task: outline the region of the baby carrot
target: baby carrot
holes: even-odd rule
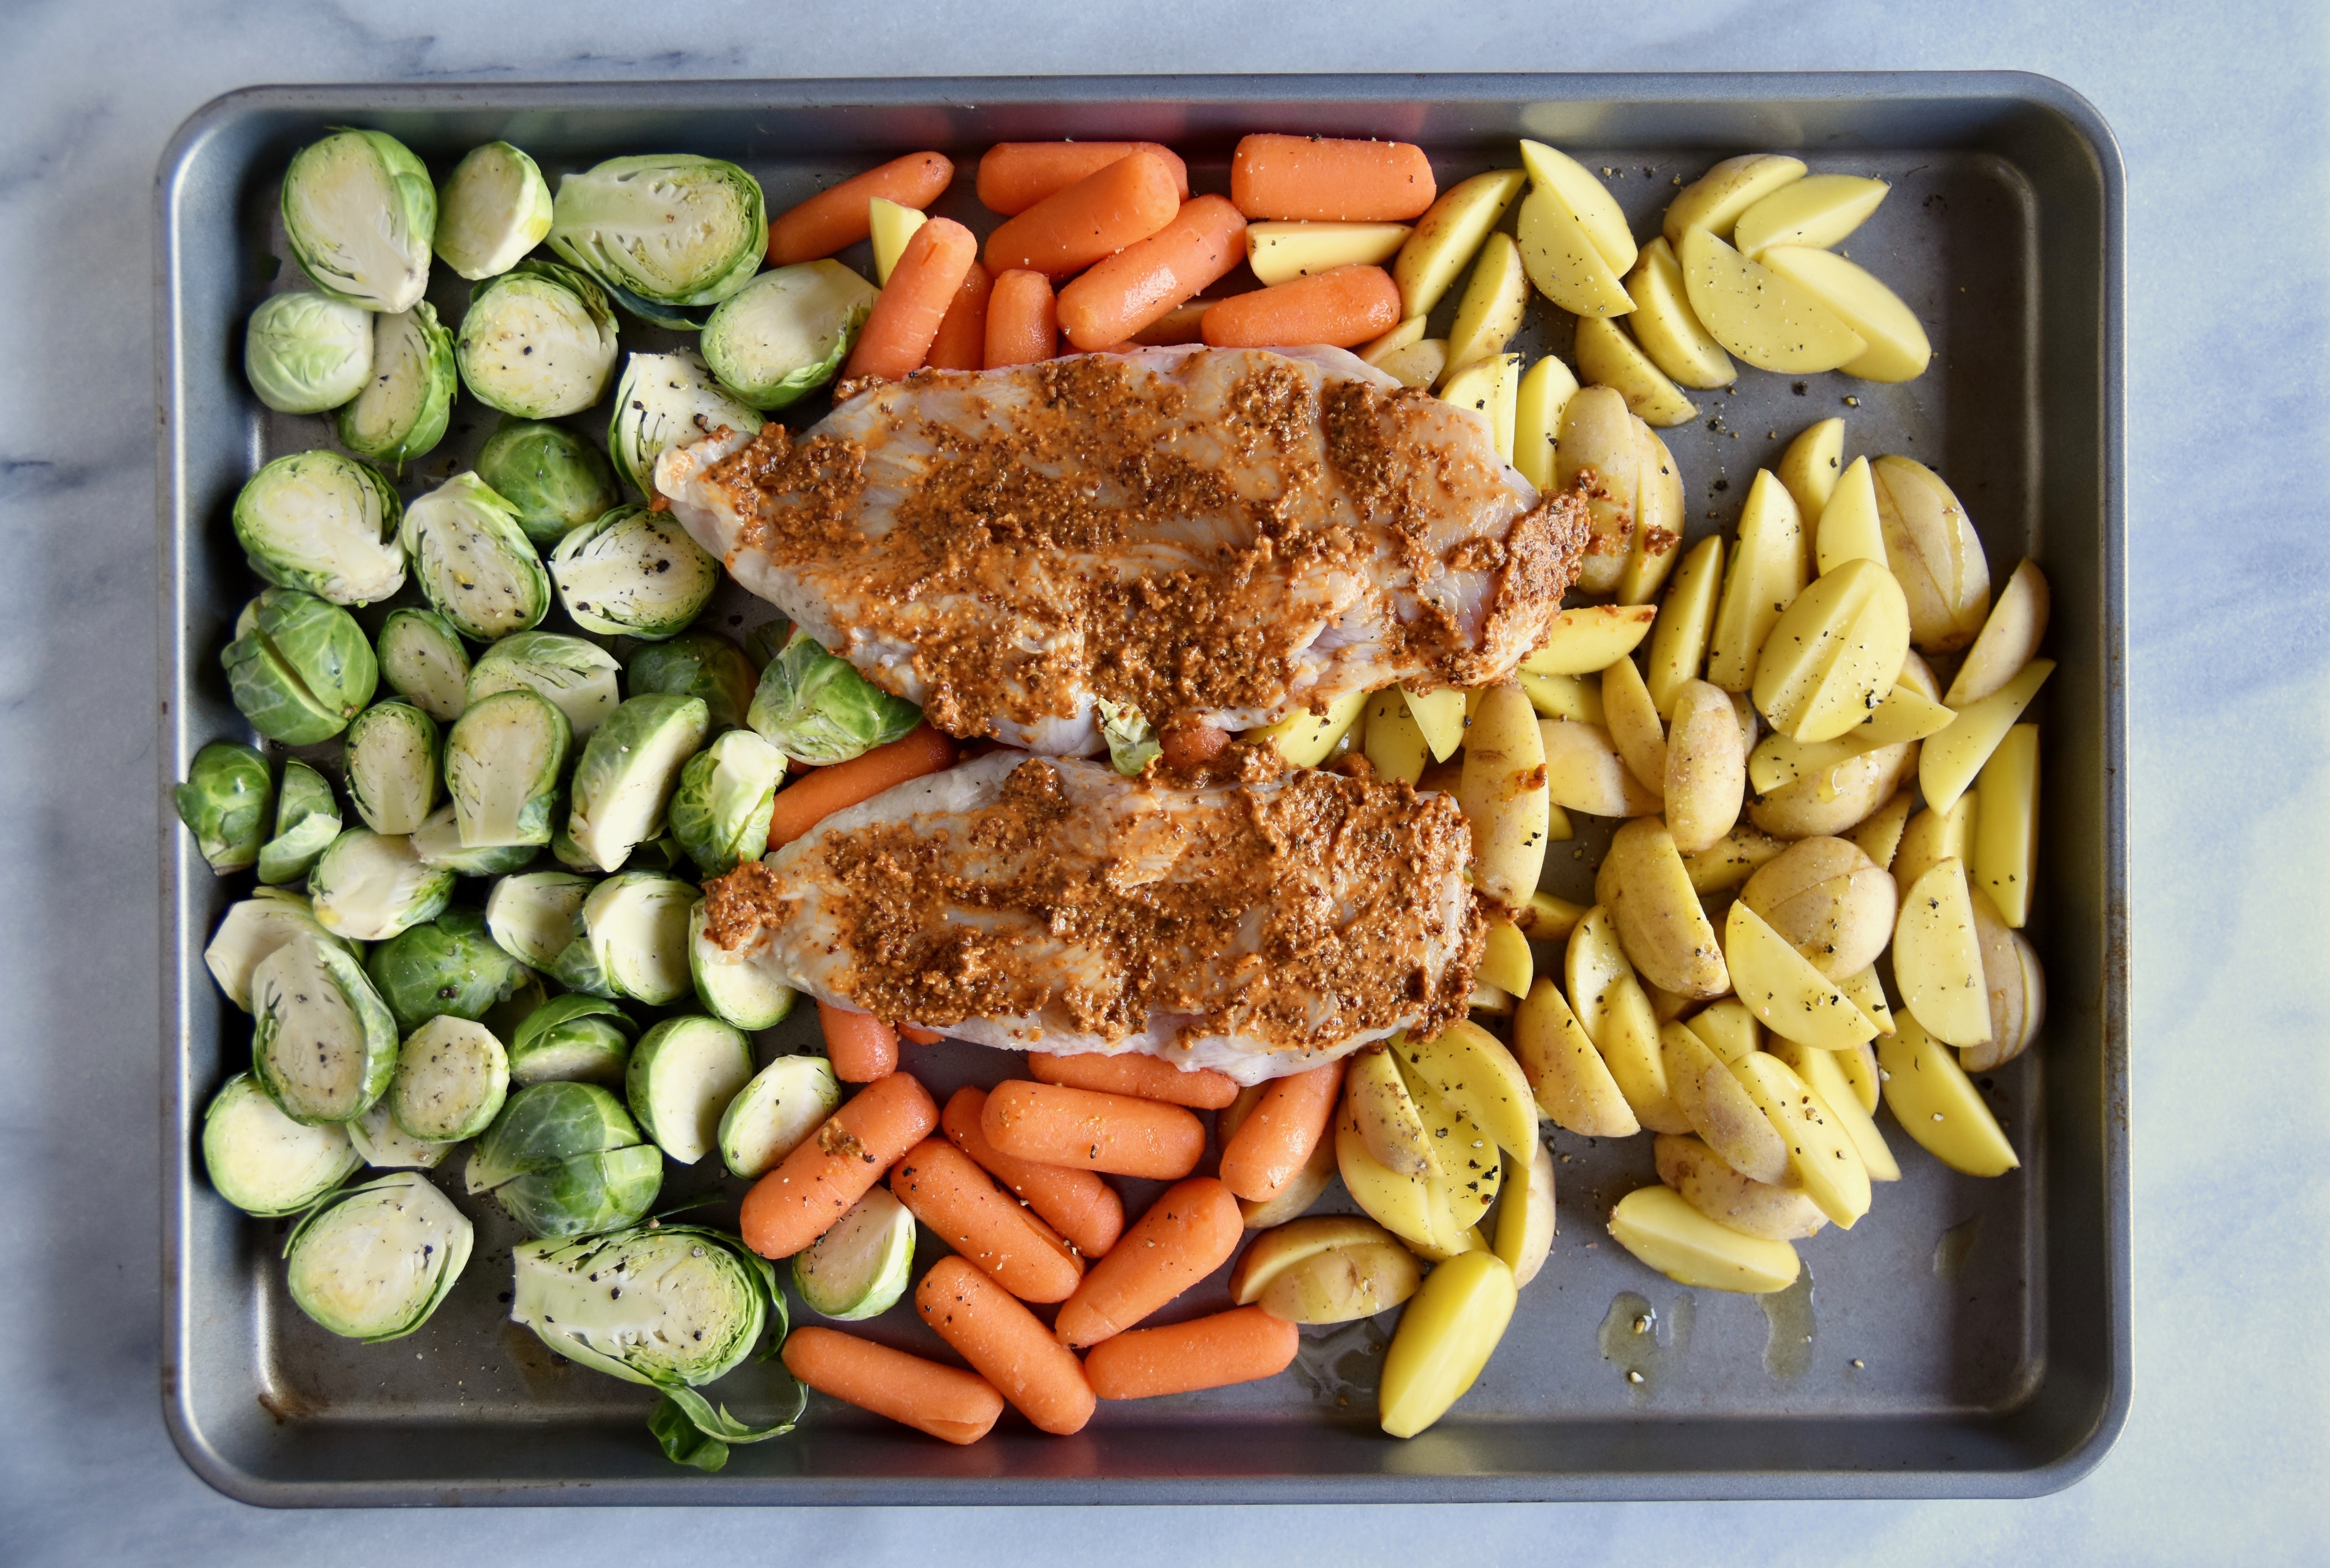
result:
[[[1213,760],[1226,748],[1231,738],[1229,732],[1217,727],[1199,724],[1169,726],[1159,736],[1165,765],[1176,770],[1189,768]]]
[[[1001,1394],[978,1373],[938,1364],[833,1329],[805,1326],[792,1331],[784,1341],[781,1359],[797,1380],[830,1396],[959,1445],[973,1443],[987,1434],[1005,1407]]]
[[[1100,1399],[1129,1400],[1219,1387],[1272,1377],[1290,1364],[1300,1345],[1297,1326],[1274,1317],[1258,1306],[1249,1306],[1176,1325],[1126,1332],[1092,1347],[1084,1364],[1087,1382]]]
[[[945,1036],[938,1032],[909,1024],[903,1024],[898,1027],[898,1035],[907,1041],[920,1045],[938,1044]]]
[[[1082,1263],[1057,1233],[1001,1191],[968,1155],[941,1138],[925,1138],[892,1169],[889,1183],[894,1195],[947,1245],[1019,1299],[1041,1303],[1059,1302],[1072,1294],[1083,1272]]]
[[[1067,276],[1164,228],[1179,211],[1179,195],[1171,169],[1156,155],[1142,150],[1104,166],[1007,221],[990,235],[984,254],[987,264],[996,271],[1023,267],[1056,278]]]
[[[1273,1081],[1222,1150],[1220,1178],[1238,1197],[1260,1202],[1279,1195],[1302,1170],[1328,1128],[1343,1078],[1344,1063],[1340,1060]]]
[[[1227,274],[1243,259],[1246,220],[1229,202],[1217,195],[1202,195],[1184,204],[1173,220],[1154,234],[1102,260],[1064,287],[1059,297],[1059,319],[1072,344],[1091,352],[1126,340]]]
[[[943,217],[926,222],[906,242],[886,286],[879,291],[844,371],[844,379],[867,376],[887,380],[901,379],[923,364],[949,306],[977,256],[977,240],[961,225]]]
[[[948,307],[925,360],[928,367],[973,371],[983,368],[987,309],[993,280],[987,269],[974,259]]]
[[[1179,200],[1189,199],[1187,164],[1170,148],[1154,142],[1085,141],[997,143],[981,157],[977,173],[976,192],[982,205],[1004,216],[1017,215],[1054,194],[1140,150],[1149,152],[1165,162],[1173,175]]]
[[[995,1282],[955,1256],[936,1262],[917,1285],[914,1304],[921,1318],[1038,1429],[1060,1436],[1081,1430],[1094,1411],[1095,1397],[1074,1353],[1062,1345],[1030,1311]]]
[[[1198,343],[1202,341],[1201,325],[1204,315],[1215,300],[1199,299],[1175,307],[1133,335],[1131,347],[1160,347]]]
[[[920,1082],[908,1073],[894,1073],[861,1089],[747,1193],[741,1208],[739,1230],[745,1242],[766,1258],[787,1258],[809,1246],[879,1181],[887,1168],[924,1138],[937,1124],[937,1107]]]
[[[841,1008],[819,999],[817,1008],[828,1059],[837,1078],[846,1083],[871,1083],[895,1071],[898,1060],[898,1035],[886,1023],[867,1013]]]
[[[1129,1328],[1219,1268],[1233,1253],[1243,1232],[1243,1218],[1234,1194],[1217,1179],[1199,1177],[1170,1187],[1105,1258],[1094,1263],[1056,1316],[1055,1332],[1060,1342],[1075,1349],[1093,1345]]]
[[[950,159],[933,151],[905,156],[839,184],[800,204],[771,221],[768,257],[772,267],[825,258],[870,235],[869,201],[878,196],[920,211],[943,192],[952,177],[953,166]]]
[[[1030,1051],[1026,1061],[1031,1075],[1040,1082],[1122,1095],[1200,1109],[1222,1109],[1236,1098],[1239,1086],[1225,1075],[1209,1069],[1187,1070],[1152,1057],[1129,1052],[1113,1056],[1099,1054],[1056,1055]]]
[[[1257,347],[1321,344],[1349,347],[1369,341],[1399,323],[1400,297],[1390,274],[1380,267],[1353,264],[1221,299],[1210,308],[1202,320],[1203,341],[1215,347]]]
[[[1187,1109],[1141,1099],[1078,1088],[1013,1080],[998,1085],[989,1097],[980,1119],[983,1135],[1000,1152],[1040,1163],[1166,1180],[1186,1177],[1202,1155],[1205,1139],[1202,1124]]]
[[[1039,1164],[1003,1154],[988,1141],[980,1124],[988,1094],[976,1087],[964,1086],[951,1098],[942,1113],[942,1126],[948,1138],[1063,1235],[1088,1259],[1106,1255],[1121,1235],[1124,1222],[1122,1202],[1113,1188],[1094,1172]]]
[[[924,724],[895,741],[874,748],[849,761],[817,769],[776,794],[768,839],[769,849],[775,849],[804,834],[826,815],[872,798],[895,785],[952,766],[956,753],[953,740]]]
[[[995,280],[986,317],[983,354],[985,369],[993,369],[1048,360],[1057,354],[1057,329],[1055,295],[1050,281],[1042,274],[1024,268],[1003,271]]]
[[[1412,144],[1257,133],[1240,139],[1231,164],[1231,199],[1246,217],[1255,220],[1403,221],[1422,215],[1435,201],[1437,186],[1427,157]]]

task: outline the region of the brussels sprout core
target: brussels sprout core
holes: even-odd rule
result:
[[[382,132],[350,129],[336,132],[298,151],[286,172],[279,204],[293,256],[318,288],[332,297],[369,310],[393,313],[412,309],[426,290],[437,201],[424,165],[402,144]]]
[[[194,833],[199,851],[214,871],[223,874],[249,869],[257,860],[273,802],[273,788],[265,759],[252,747],[231,742],[212,742],[196,753],[186,781],[175,788],[173,797],[182,822]]]
[[[374,361],[374,313],[311,290],[301,290],[269,296],[251,313],[245,335],[244,370],[252,390],[268,407],[294,415],[317,413],[340,406],[363,391]]]
[[[469,1257],[473,1240],[472,1225],[444,1195],[421,1175],[403,1170],[337,1194],[308,1214],[293,1231],[285,1249],[288,1288],[294,1302],[317,1323],[335,1334],[373,1344],[401,1337],[421,1327],[453,1287]]]
[[[347,1132],[338,1124],[305,1125],[288,1117],[250,1074],[236,1074],[219,1090],[205,1113],[202,1136],[203,1158],[213,1185],[233,1207],[257,1216],[273,1216],[299,1212],[337,1184],[361,1163]]]
[[[913,1214],[887,1190],[876,1185],[809,1248],[794,1256],[791,1271],[796,1291],[812,1310],[835,1321],[855,1321],[879,1316],[900,1300],[912,1278],[915,1223]]]

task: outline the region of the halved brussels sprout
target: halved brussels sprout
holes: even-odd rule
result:
[[[603,293],[587,276],[552,262],[525,261],[474,288],[454,346],[461,380],[474,396],[491,408],[526,419],[548,419],[589,409],[601,399],[611,375],[618,347],[616,322]]]
[[[608,636],[627,635],[650,641],[677,635],[697,617],[719,584],[718,562],[698,546],[668,513],[656,513],[637,506],[618,507],[568,534],[553,551],[548,565],[562,603],[579,626]]]
[[[676,1163],[691,1165],[715,1145],[722,1112],[753,1075],[751,1044],[740,1031],[714,1018],[692,1015],[667,1019],[651,1028],[632,1050],[625,1079],[627,1104],[645,1132]]]
[[[762,189],[749,173],[734,164],[695,154],[620,157],[560,180],[546,243],[565,261],[654,306],[710,306],[726,299],[751,281],[768,246],[768,229]]]
[[[296,153],[285,175],[279,204],[292,256],[318,289],[334,298],[372,311],[393,313],[411,309],[425,294],[436,216],[436,195],[424,166],[409,149],[384,132],[343,128]]]
[[[270,295],[251,312],[244,337],[244,368],[247,381],[264,405],[288,414],[313,414],[336,408],[362,393],[374,361],[374,312],[307,289]]]
[[[392,689],[443,725],[459,718],[465,705],[465,688],[471,666],[468,651],[450,622],[433,611],[402,608],[390,612],[377,638],[377,660],[381,675]]]
[[[448,909],[431,923],[412,927],[373,948],[366,961],[366,972],[402,1031],[409,1034],[434,1017],[449,1015],[473,1022],[483,1019],[490,1008],[517,993],[533,977],[528,968],[492,940],[484,915],[472,909]]]
[[[832,654],[797,628],[778,654],[765,667],[746,718],[751,728],[790,759],[822,766],[849,760],[874,747],[901,738],[923,720],[921,709],[870,683],[847,660]]]
[[[700,899],[691,911],[689,928],[689,966],[697,996],[712,1014],[742,1030],[757,1031],[773,1027],[790,1014],[797,995],[790,987],[774,978],[768,967],[753,957],[728,951],[710,940],[706,931],[706,906]]]
[[[753,1180],[772,1170],[817,1130],[842,1102],[841,1088],[829,1061],[821,1055],[801,1054],[779,1058],[762,1069],[731,1101],[722,1118],[717,1138],[725,1164],[733,1174]]]
[[[223,741],[208,743],[196,753],[186,780],[173,791],[179,818],[194,835],[199,851],[215,873],[224,874],[247,870],[257,860],[273,803],[274,791],[265,759],[251,746]]]
[[[339,440],[350,451],[399,466],[434,449],[446,432],[458,381],[451,336],[439,322],[433,307],[424,300],[401,313],[379,316],[374,322],[368,377],[360,392],[339,411],[336,423]]]
[[[221,655],[235,706],[261,735],[287,745],[309,745],[335,736],[370,702],[377,683],[377,666],[372,648],[360,625],[346,611],[316,595],[282,588],[269,588],[247,607],[238,621],[235,639]]]
[[[541,241],[551,226],[553,204],[550,190],[535,162],[526,153],[505,141],[494,141],[470,150],[440,187],[433,245],[436,255],[464,278],[474,282],[507,271]]]
[[[360,605],[388,598],[403,584],[406,562],[397,537],[402,508],[395,491],[379,470],[335,451],[311,451],[291,453],[267,463],[243,486],[232,508],[232,526],[254,572],[274,585],[310,593],[340,605]]]
[[[260,1084],[289,1117],[305,1124],[349,1122],[362,1114],[385,1089],[395,1065],[397,1041],[394,1021],[354,958],[342,949],[302,934],[268,955],[251,972],[251,1003],[256,1022],[252,1044],[253,1071]]]
[[[505,877],[496,883],[488,897],[485,916],[488,929],[497,946],[535,968],[547,969],[574,936],[582,906],[593,883],[590,878],[567,872],[542,871]]]
[[[474,1241],[471,1223],[428,1179],[410,1171],[399,1171],[334,1195],[308,1214],[292,1231],[286,1246],[287,1284],[293,1301],[315,1322],[336,1335],[371,1344],[399,1338],[420,1328],[452,1288],[466,1265]]]
[[[553,976],[572,989],[661,1006],[679,1001],[691,988],[687,955],[688,913],[698,895],[695,886],[649,872],[625,872],[602,880],[584,900],[575,937],[553,965]]]
[[[410,1137],[429,1142],[455,1142],[477,1136],[493,1121],[505,1101],[508,1082],[507,1056],[499,1041],[482,1023],[446,1014],[430,1019],[403,1041],[386,1095],[394,1124]]]
[[[446,750],[446,773],[459,838],[465,849],[548,843],[554,828],[553,809],[571,742],[571,727],[560,709],[529,689],[497,692],[472,703],[453,727]]]
[[[438,917],[449,904],[457,877],[452,869],[424,865],[406,835],[383,835],[365,828],[351,828],[334,840],[312,868],[308,883],[314,917],[332,935],[364,942],[382,941]]]
[[[697,353],[682,347],[668,354],[635,354],[624,364],[622,385],[615,388],[615,418],[607,425],[607,455],[624,482],[650,499],[655,496],[655,462],[668,449],[725,430],[754,432],[768,422],[725,391]]]
[[[342,816],[329,783],[317,770],[295,758],[286,759],[277,799],[272,834],[259,847],[257,867],[259,881],[272,886],[296,882],[306,876],[317,859],[343,829]]]
[[[658,692],[697,697],[705,700],[713,734],[742,727],[758,679],[758,668],[734,641],[715,632],[698,629],[683,632],[667,641],[649,643],[633,651],[625,668],[625,685],[632,696]]]
[[[641,1140],[638,1127],[614,1095],[596,1085],[560,1081],[535,1084],[508,1096],[501,1114],[479,1139],[465,1169],[465,1185],[471,1195],[491,1193],[512,1218],[537,1237],[576,1236],[620,1228],[643,1216],[661,1187],[662,1153]]]
[[[657,835],[686,760],[703,746],[707,727],[707,708],[699,698],[649,693],[623,702],[585,743],[573,774],[568,829],[579,849],[603,870],[619,870],[637,845]]]
[[[204,963],[223,993],[240,1010],[251,1012],[251,976],[260,961],[303,933],[360,958],[362,948],[331,933],[315,919],[308,898],[287,889],[263,887],[254,890],[253,897],[229,906],[204,950]]]
[[[253,1216],[269,1217],[295,1213],[308,1207],[357,1168],[361,1161],[346,1130],[337,1124],[306,1125],[288,1117],[249,1073],[237,1073],[223,1086],[205,1111],[201,1143],[204,1164],[213,1188],[232,1206]]]
[[[530,689],[557,707],[568,717],[573,739],[585,740],[619,702],[618,662],[611,653],[581,637],[554,632],[531,632],[516,633],[488,647],[469,674],[467,698],[472,703],[498,691]]]
[[[380,833],[410,834],[424,822],[439,794],[443,739],[434,720],[413,704],[393,699],[372,706],[348,726],[344,745],[344,774],[353,805],[366,825]]]
[[[551,548],[568,532],[596,518],[622,499],[607,459],[586,439],[559,425],[523,419],[505,419],[479,452],[474,466],[478,477],[512,504],[522,529],[539,549]]]
[[[623,1083],[636,1025],[613,1001],[577,993],[553,998],[535,1009],[516,1030],[507,1048],[511,1081],[521,1086],[554,1081],[582,1081],[612,1086]]]
[[[791,622],[781,615],[756,624],[746,632],[744,643],[744,650],[757,674],[780,655],[795,630]]]
[[[793,1256],[791,1272],[795,1288],[810,1309],[829,1319],[852,1322],[878,1316],[898,1302],[912,1280],[915,1234],[915,1218],[887,1189],[877,1185],[869,1191],[808,1249]]]
[[[1161,754],[1161,746],[1152,725],[1134,708],[1115,703],[1103,696],[1095,699],[1103,720],[1103,731],[1113,765],[1122,775],[1140,777],[1150,761]]]
[[[487,643],[537,625],[549,608],[550,584],[541,562],[507,501],[471,473],[464,473],[414,501],[405,513],[400,536],[419,584],[433,607],[459,634]]]
[[[706,877],[724,875],[744,859],[758,860],[766,848],[775,792],[787,766],[784,755],[751,730],[736,729],[722,735],[685,765],[668,809],[671,833]]]
[[[378,1169],[433,1169],[440,1164],[456,1145],[412,1138],[397,1126],[392,1116],[387,1094],[355,1120],[345,1125],[347,1136],[365,1164]]]
[[[423,866],[450,870],[459,876],[497,877],[519,870],[535,859],[539,846],[521,845],[468,847],[461,844],[456,809],[450,800],[439,805],[410,837],[413,851]]]
[[[715,309],[704,327],[701,346],[706,364],[723,385],[757,410],[772,411],[788,406],[831,380],[848,357],[878,291],[848,268],[829,259],[778,268],[760,274]]]

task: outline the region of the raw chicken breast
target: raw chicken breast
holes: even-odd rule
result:
[[[1059,755],[1100,751],[1097,697],[1130,707],[1160,728],[1202,723],[1236,731],[1396,682],[1474,687],[1501,679],[1540,641],[1574,575],[1590,528],[1586,500],[1572,493],[1543,498],[1497,454],[1484,418],[1397,384],[1341,349],[1221,350],[1188,347],[1069,357],[990,373],[929,371],[851,396],[800,438],[772,422],[756,438],[725,431],[663,454],[655,480],[685,527],[744,584],[889,691],[920,704],[940,729]]]

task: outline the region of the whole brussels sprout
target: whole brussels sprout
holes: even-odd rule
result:
[[[714,734],[742,727],[758,681],[758,669],[734,641],[711,631],[693,630],[661,642],[649,643],[633,652],[625,671],[630,696],[667,693],[700,698],[706,703],[709,726]]]
[[[612,1086],[622,1085],[636,1025],[613,1001],[577,993],[553,998],[535,1009],[517,1029],[507,1048],[511,1081],[521,1086],[554,1081],[580,1081]]]
[[[492,1194],[512,1218],[537,1237],[579,1236],[622,1228],[641,1218],[661,1187],[662,1153],[644,1139],[617,1097],[597,1085],[555,1080],[530,1086],[508,1096],[501,1112],[478,1142],[465,1170],[465,1185],[471,1195]]]
[[[365,942],[382,941],[437,917],[449,903],[457,876],[451,870],[424,865],[406,835],[384,835],[362,827],[346,830],[327,847],[310,872],[309,884],[314,917],[333,935]]]
[[[394,1069],[397,1038],[394,1022],[354,958],[339,947],[300,934],[260,962],[251,974],[251,1003],[256,1023],[251,1048],[254,1075],[270,1098],[294,1120],[309,1124],[351,1122],[378,1099]]]
[[[381,833],[409,834],[421,827],[438,798],[441,779],[442,737],[434,720],[413,704],[393,700],[373,705],[349,724],[344,745],[344,773],[351,801],[365,825]]]
[[[469,653],[450,622],[432,611],[402,608],[390,612],[377,638],[377,658],[381,675],[392,689],[440,723],[448,725],[461,716],[470,666]]]
[[[551,586],[540,559],[506,500],[471,473],[464,473],[413,502],[404,514],[400,536],[419,584],[433,607],[459,634],[487,643],[538,624],[549,608]]]
[[[765,423],[760,414],[719,386],[700,356],[686,349],[662,354],[632,354],[626,364],[608,434],[609,455],[616,473],[643,497],[655,497],[654,470],[658,458],[669,447],[706,437],[723,428],[743,432],[757,432]]]
[[[768,246],[768,225],[762,191],[753,176],[734,164],[701,156],[673,154],[617,157],[560,180],[546,243],[564,261],[655,306],[711,306],[727,299],[752,280]]]
[[[531,977],[531,971],[492,941],[482,912],[450,908],[431,923],[412,927],[373,948],[365,965],[374,987],[393,1015],[400,1031],[409,1034],[434,1017],[448,1015],[472,1022],[481,1020],[493,1006],[520,990]]]
[[[345,128],[301,149],[291,160],[281,188],[280,207],[292,255],[317,287],[329,296],[368,310],[389,313],[406,311],[420,302],[426,290],[436,214],[436,195],[424,166],[409,149],[384,132]]]
[[[313,768],[295,758],[286,760],[278,796],[272,836],[260,846],[257,865],[260,883],[277,887],[301,879],[343,827],[341,813],[328,781]]]
[[[457,1283],[473,1246],[473,1226],[438,1189],[414,1172],[400,1171],[332,1195],[309,1212],[293,1230],[284,1250],[289,1293],[304,1313],[332,1334],[370,1344],[406,1336],[422,1326]]]
[[[434,449],[445,434],[458,383],[451,336],[439,322],[433,307],[424,300],[401,313],[379,316],[374,323],[369,376],[360,393],[338,411],[336,428],[341,443],[353,452],[399,466]]]
[[[266,406],[285,413],[311,414],[339,407],[362,393],[373,365],[374,325],[371,311],[306,289],[270,296],[252,311],[245,334],[244,371],[252,390]]]
[[[479,478],[509,502],[522,528],[538,548],[550,549],[571,530],[596,518],[621,499],[607,459],[586,439],[556,424],[507,417],[478,452],[474,468]]]
[[[848,268],[827,259],[762,271],[715,309],[704,327],[701,346],[707,365],[722,385],[755,409],[772,411],[786,407],[831,381],[847,359],[878,291]]]
[[[701,613],[719,584],[719,563],[694,541],[670,515],[629,505],[616,508],[565,536],[551,555],[549,569],[567,613],[584,630],[610,636],[627,635],[649,641],[668,638],[686,629]]]
[[[224,874],[249,869],[258,859],[274,794],[266,760],[252,747],[231,742],[211,742],[196,753],[186,781],[175,788],[174,798],[180,819],[195,836],[198,849],[215,873]]]
[[[269,1217],[300,1212],[345,1179],[361,1164],[347,1131],[339,1124],[307,1125],[289,1117],[248,1073],[236,1073],[218,1092],[205,1111],[201,1143],[204,1164],[214,1189],[234,1207],[255,1216]]]
[[[311,451],[289,454],[267,463],[244,485],[232,508],[232,526],[254,572],[276,586],[301,590],[341,605],[361,605],[390,597],[403,585],[407,571],[397,536],[403,508],[394,489],[376,470],[334,451]]]
[[[479,401],[502,413],[539,420],[578,413],[597,404],[607,390],[618,349],[617,325],[602,291],[587,276],[549,261],[525,261],[474,288],[454,347],[461,380]]]
[[[775,791],[786,770],[785,755],[750,730],[739,729],[723,735],[685,765],[668,810],[671,832],[706,877],[724,875],[744,859],[758,859],[766,849]]]
[[[433,244],[436,254],[463,278],[475,282],[508,271],[541,241],[552,224],[552,195],[535,160],[508,142],[495,141],[470,150],[440,188]]]
[[[781,651],[763,670],[746,720],[753,731],[791,760],[824,766],[849,760],[872,748],[903,737],[923,720],[919,708],[873,685],[846,660],[832,654],[797,628]]]
[[[467,700],[473,703],[501,690],[529,689],[545,698],[567,717],[574,739],[586,739],[619,704],[618,660],[597,644],[573,635],[536,631],[516,633],[488,647],[468,678]]]
[[[260,734],[287,745],[308,745],[336,736],[370,701],[377,684],[377,660],[361,626],[344,610],[319,597],[289,589],[270,588],[245,608],[235,639],[221,655],[235,705]]]
[[[685,761],[704,745],[707,725],[706,707],[699,698],[651,693],[623,702],[585,743],[571,782],[571,807],[567,826],[577,846],[602,870],[620,870],[636,846],[658,834]]]

